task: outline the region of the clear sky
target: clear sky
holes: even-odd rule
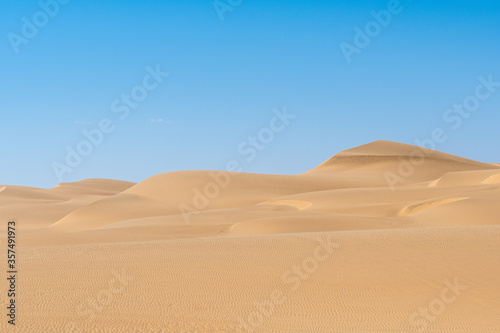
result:
[[[487,81],[500,82],[500,1],[409,1],[314,1],[222,0],[215,3],[211,0],[175,1],[86,1],[24,0],[0,2],[1,61],[0,184],[52,187],[61,181],[73,181],[89,178],[107,178],[140,181],[158,173],[191,169],[225,169],[228,161],[237,160],[246,172],[295,174],[310,169],[342,150],[380,139],[414,144],[416,140],[432,138],[433,129],[442,128],[448,139],[435,145],[438,150],[486,162],[500,162],[500,87],[493,83],[481,86],[480,75]],[[66,162],[68,148],[88,153],[84,130],[95,134],[89,155]],[[273,118],[285,109],[297,117],[285,121],[286,127]],[[475,111],[459,113],[448,109],[464,103]],[[261,133],[260,141],[252,143],[247,137]],[[58,165],[59,178],[53,166]]]

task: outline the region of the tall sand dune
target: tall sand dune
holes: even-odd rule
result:
[[[338,153],[326,162],[300,175],[274,175],[211,171],[183,171],[160,174],[138,183],[101,179],[90,179],[45,189],[7,185],[0,187],[0,211],[5,227],[1,232],[1,261],[7,261],[6,222],[12,219],[17,222],[18,269],[17,324],[14,329],[5,319],[0,322],[0,332],[114,332],[231,333],[235,332],[304,333],[354,333],[455,332],[500,333],[500,165],[475,161],[415,146],[386,141],[377,141]]]

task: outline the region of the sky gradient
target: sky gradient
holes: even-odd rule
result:
[[[308,171],[340,151],[380,139],[412,144],[431,137],[434,129],[442,128],[448,139],[436,145],[437,150],[485,162],[500,162],[500,87],[490,84],[479,89],[484,97],[472,112],[462,113],[459,127],[456,113],[450,113],[454,105],[473,101],[479,85],[485,80],[500,82],[499,54],[500,5],[498,1],[380,1],[253,1],[189,1],[111,1],[99,2],[26,0],[0,3],[1,19],[1,108],[0,184],[51,188],[61,181],[54,171],[54,163],[66,163],[67,147],[75,149],[86,138],[82,131],[93,133],[106,118],[112,122],[113,130],[102,138],[72,171],[64,174],[62,181],[75,181],[87,178],[111,178],[138,182],[159,173],[182,170],[225,169],[228,161],[238,160],[245,172],[292,174]],[[294,117],[250,158],[248,137],[264,133],[278,113],[286,109]],[[347,44],[357,49],[348,62],[340,46]],[[122,99],[131,94],[142,99],[129,105]],[[389,20],[380,11],[392,13]],[[360,29],[366,36],[361,36],[355,37]]]

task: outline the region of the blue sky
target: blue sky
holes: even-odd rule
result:
[[[500,82],[499,56],[500,6],[499,1],[400,1],[399,5],[389,1],[307,1],[221,0],[215,10],[213,1],[123,1],[88,2],[72,0],[55,8],[53,0],[35,1],[0,2],[1,62],[1,109],[0,184],[52,187],[60,181],[54,170],[54,162],[65,164],[68,146],[75,149],[85,138],[81,131],[98,129],[100,120],[111,119],[114,127],[71,172],[63,173],[62,181],[74,181],[89,178],[107,178],[140,181],[158,173],[192,169],[225,169],[228,161],[237,159],[246,172],[294,174],[310,169],[342,150],[380,139],[410,143],[429,138],[434,128],[443,128],[448,139],[435,147],[439,150],[486,162],[500,162],[500,88],[496,88],[455,130],[443,117],[448,109],[475,94],[480,76]],[[246,140],[268,126],[275,115],[272,111],[285,109],[297,117],[250,161],[238,149]],[[123,121],[110,105],[142,84],[151,69],[158,68],[168,74]],[[388,23],[372,25],[370,43],[351,55],[349,64],[341,48],[342,42],[355,47],[356,26],[364,33],[375,19],[371,12],[388,11],[397,7]],[[32,24],[38,30],[35,35],[27,25]],[[44,6],[51,15],[40,13]]]

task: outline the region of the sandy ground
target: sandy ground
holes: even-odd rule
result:
[[[16,220],[16,326],[8,325],[8,281],[2,276],[3,319],[0,323],[0,332],[126,332],[229,333],[236,332],[311,333],[500,332],[500,164],[483,163],[399,143],[377,141],[338,154],[321,165],[303,174],[290,176],[203,171],[174,172],[154,176],[138,184],[114,180],[94,179],[61,184],[52,189],[0,186],[1,247],[0,258],[5,276],[7,269],[7,221]]]

